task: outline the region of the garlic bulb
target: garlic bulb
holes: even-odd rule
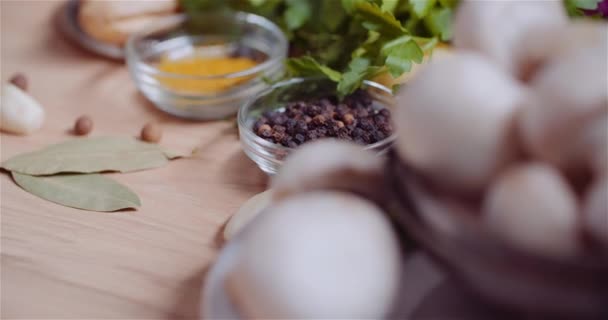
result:
[[[568,19],[561,0],[529,1],[493,1],[463,0],[456,13],[454,24],[454,43],[457,49],[473,50],[483,54],[491,59],[507,71],[515,75],[519,73],[517,57],[517,53],[523,39],[529,36],[531,30],[547,30],[568,24]]]
[[[279,199],[302,192],[321,189],[332,189],[355,192],[371,199],[378,199],[383,196],[382,187],[383,159],[371,152],[354,143],[330,139],[322,139],[302,146],[289,156],[277,175],[273,178],[271,185],[275,192],[275,199]]]
[[[483,219],[488,228],[508,242],[515,246],[533,253],[550,256],[567,257],[575,255],[579,251],[577,215],[577,200],[574,192],[557,170],[547,165],[539,163],[532,163],[513,167],[507,170],[490,186],[483,205]]]
[[[226,278],[226,289],[245,318],[288,319],[379,319],[387,315],[392,306],[397,291],[401,269],[401,259],[398,243],[388,219],[375,205],[354,195],[330,191],[308,193],[291,197],[271,207],[255,220],[239,237],[239,255]]]
[[[5,84],[2,93],[0,107],[0,130],[17,134],[28,134],[40,129],[43,123],[45,114],[44,110],[38,102],[28,94],[12,84]]]
[[[405,87],[400,96],[395,119],[397,134],[396,149],[403,159],[438,185],[460,193],[469,193],[480,192],[490,181],[497,171],[511,161],[516,151],[513,126],[515,113],[525,102],[526,90],[494,64],[482,56],[471,53],[460,53],[429,65]]]

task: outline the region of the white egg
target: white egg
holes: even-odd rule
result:
[[[514,246],[532,253],[542,254],[547,256],[564,257],[574,256],[579,250],[577,214],[577,200],[574,192],[557,170],[550,166],[538,163],[531,163],[513,167],[507,170],[490,186],[483,203],[483,219],[488,228],[506,241]]]
[[[514,55],[518,69],[518,75],[522,78],[531,79],[540,70],[545,66],[549,64],[551,60],[558,59],[582,48],[600,45],[608,48],[608,24],[596,21],[580,20],[560,26],[556,26],[548,28],[531,28],[516,47]]]
[[[517,55],[522,38],[528,37],[532,30],[549,29],[558,27],[567,24],[568,19],[561,0],[530,1],[490,1],[466,0],[461,2],[456,13],[454,24],[454,43],[456,48],[474,50],[487,56],[497,63],[507,71],[513,74],[518,74]]]
[[[277,175],[272,179],[271,186],[275,191],[274,199],[281,199],[299,193],[313,190],[326,189],[333,189],[354,192],[375,200],[382,196],[382,189],[383,159],[372,152],[364,149],[359,145],[349,142],[330,139],[322,139],[302,146],[289,156]]]
[[[586,196],[585,196],[583,212],[584,216],[584,226],[594,237],[608,246],[608,176],[604,176],[604,178],[594,184]]]
[[[428,66],[404,88],[399,96],[395,119],[397,134],[396,148],[402,158],[407,162],[439,185],[460,193],[480,192],[490,181],[499,169],[510,162],[517,149],[514,137],[514,121],[516,110],[525,104],[526,90],[520,84],[485,58],[477,54],[460,52]]]
[[[6,84],[3,88],[0,105],[0,129],[4,131],[19,134],[28,134],[40,129],[44,121],[45,113],[41,105],[32,97],[17,87],[11,84]]]
[[[575,51],[558,59],[552,60],[550,64],[543,68],[531,82],[532,87],[537,97],[528,108],[523,109],[518,121],[521,136],[529,153],[541,160],[549,162],[563,169],[569,169],[588,166],[589,158],[588,154],[590,150],[585,151],[580,147],[589,144],[590,136],[595,136],[597,141],[592,144],[605,146],[607,129],[601,129],[606,126],[606,121],[592,123],[598,119],[606,118],[608,114],[608,47],[596,46]],[[588,133],[588,130],[596,131],[596,134]],[[595,129],[588,127],[598,125]]]
[[[401,271],[401,258],[398,244],[390,223],[382,212],[371,203],[353,195],[336,192],[313,192],[292,197],[270,208],[251,224],[240,236],[240,254],[226,281],[226,287],[231,297],[243,315],[248,318],[301,319],[379,319],[387,315],[394,301]]]

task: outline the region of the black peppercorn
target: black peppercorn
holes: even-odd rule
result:
[[[293,102],[286,104],[284,109],[266,112],[254,123],[253,128],[255,133],[266,140],[292,148],[309,141],[329,137],[354,141],[361,144],[369,144],[381,141],[392,134],[392,127],[390,122],[391,112],[387,109],[376,110],[372,103],[372,98],[366,91],[358,90],[340,103],[335,95],[315,100]]]

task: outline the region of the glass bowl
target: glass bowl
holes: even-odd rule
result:
[[[242,12],[225,12],[199,15],[193,17],[182,15],[168,17],[156,23],[145,32],[133,35],[126,43],[126,60],[131,75],[141,93],[161,110],[179,117],[204,120],[225,118],[236,113],[245,100],[268,87],[268,81],[275,80],[282,76],[284,59],[286,58],[288,46],[285,35],[275,24],[260,16]],[[176,59],[194,56],[215,57],[244,56],[256,61],[256,65],[245,70],[221,75],[208,76],[188,75],[166,72],[159,69],[159,63],[164,59]],[[207,88],[220,83],[226,84],[221,89],[215,90]]]
[[[243,105],[240,109],[237,117],[240,139],[242,147],[247,156],[255,162],[261,170],[270,175],[277,173],[285,158],[295,149],[270,142],[256,135],[253,129],[256,120],[265,112],[284,108],[286,104],[297,101],[315,99],[336,95],[336,83],[326,79],[318,78],[296,78],[278,83],[264,90]],[[366,80],[361,88],[368,92],[372,99],[372,105],[376,110],[385,108],[392,109],[394,105],[394,99],[391,90],[380,84]],[[391,146],[395,138],[394,134],[373,144],[366,145],[365,149],[372,150],[380,154],[385,153]]]
[[[430,255],[436,263],[482,300],[503,310],[518,314],[523,318],[596,319],[606,319],[608,312],[608,254],[603,255],[601,250],[592,254],[586,252],[575,258],[562,259],[525,252],[499,239],[484,228],[478,221],[480,214],[474,206],[462,206],[449,203],[453,199],[428,185],[416,172],[401,161],[395,152],[391,150],[386,174],[387,189],[392,191],[389,211],[397,225],[416,246]]]

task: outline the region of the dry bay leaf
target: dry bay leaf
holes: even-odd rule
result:
[[[174,154],[165,151],[155,144],[145,143],[134,138],[116,137],[96,137],[92,138],[81,138],[50,146],[38,151],[22,154],[9,159],[1,164],[3,168],[10,171],[31,175],[49,175],[59,173],[90,173],[110,171],[126,172],[154,168],[162,166],[174,158]]]
[[[139,207],[141,203],[137,195],[125,186],[99,174],[71,174],[39,177],[21,174],[16,172],[12,172],[13,178],[18,185],[25,190],[39,197],[65,206],[87,210],[109,212],[122,209]]]
[[[185,158],[191,156],[194,152],[194,151],[189,154],[177,152],[163,148],[162,150],[163,154],[167,157],[168,160],[172,160],[181,158]]]

